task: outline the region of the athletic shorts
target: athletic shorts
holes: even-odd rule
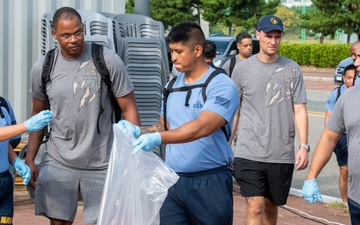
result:
[[[0,173],[0,223],[1,225],[6,224],[12,224],[14,208],[13,200],[14,196],[14,184],[12,176],[9,171],[5,171],[5,172]]]
[[[272,201],[279,206],[286,204],[291,185],[292,177],[294,168],[294,164],[267,163],[263,162],[259,162],[241,158],[234,158],[234,175],[236,180],[240,187],[240,192],[243,197],[249,197],[262,196]]]
[[[211,225],[232,225],[233,219],[233,207],[232,184],[232,176],[230,171],[227,166],[226,166],[195,173],[178,173],[180,179],[168,190],[168,194],[160,210],[160,225],[202,224]]]
[[[46,156],[36,184],[35,197],[35,214],[44,216],[51,218],[73,222],[77,210],[79,195],[81,193],[83,204],[83,222],[86,224],[96,224],[99,209],[106,177],[107,170],[82,170],[69,168],[64,166],[48,156]]]
[[[335,153],[338,164],[339,167],[344,166],[348,164],[348,158],[347,141],[347,137],[346,133],[344,133],[339,140],[336,145],[334,149],[334,153]]]

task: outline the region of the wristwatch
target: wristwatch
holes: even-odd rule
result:
[[[307,149],[308,154],[310,151],[310,146],[307,144],[300,144],[299,149],[302,147],[305,147],[303,148]]]

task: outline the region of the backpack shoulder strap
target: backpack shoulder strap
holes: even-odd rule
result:
[[[216,69],[216,70],[212,72],[205,82],[204,85],[205,88],[202,89],[202,94],[204,102],[205,102],[207,98],[206,93],[206,88],[212,79],[219,74],[223,72],[219,69]]]
[[[230,61],[229,72],[229,77],[231,77],[233,71],[236,61],[236,56],[232,56],[234,57],[231,57]]]
[[[164,118],[163,116],[164,122],[164,126],[165,130],[168,130],[167,123],[166,115],[167,101],[169,95],[173,90],[173,88],[172,88],[177,78],[177,76],[176,76],[172,78],[166,88],[164,88],[163,93],[163,102]]]
[[[0,97],[0,107],[2,106],[3,107],[7,110],[8,113],[10,113],[9,111],[9,107],[5,99],[1,96]],[[5,116],[2,111],[1,108],[0,109],[0,117],[2,118],[6,117]]]
[[[341,94],[341,86],[343,85],[341,85],[337,87],[337,94],[336,101],[337,101]]]
[[[55,56],[55,48],[53,48],[46,53],[43,66],[42,69],[42,76],[41,74],[42,84],[43,91],[46,95],[46,85],[50,80],[50,75],[54,61]]]
[[[121,110],[116,100],[111,88],[112,87],[112,83],[110,77],[110,73],[108,69],[107,68],[103,52],[103,46],[95,43],[92,43],[91,50],[93,61],[94,64],[101,77],[100,90],[100,96],[102,93],[102,82],[104,82],[107,88],[107,91],[110,97],[112,108],[112,112],[115,116],[112,116],[112,122],[118,122],[121,118],[121,114],[122,114]],[[100,133],[99,122],[100,124],[100,115],[104,112],[104,108],[101,101],[100,102],[100,112],[98,116],[97,126],[98,130],[98,133]],[[114,120],[115,117],[115,121]]]
[[[91,46],[92,52],[92,56],[94,60],[94,64],[96,68],[100,74],[102,78],[102,79],[107,87],[107,88],[111,90],[111,84],[110,75],[105,62],[103,52],[103,46],[95,43],[92,43],[92,48]]]

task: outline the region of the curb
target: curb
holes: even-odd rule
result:
[[[338,198],[325,195],[321,194],[323,201],[323,203],[340,202],[342,202],[342,199]],[[290,190],[289,194],[292,195],[303,198],[302,193],[302,191],[298,189],[292,188],[290,188]]]
[[[322,82],[334,82],[334,78],[325,77],[321,77],[307,76],[303,76],[303,79],[307,81],[311,81]]]

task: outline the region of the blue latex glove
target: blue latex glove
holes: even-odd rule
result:
[[[142,135],[136,140],[133,143],[134,150],[132,154],[133,155],[137,154],[140,150],[146,151],[150,151],[152,149],[156,146],[161,144],[162,140],[161,136],[159,132],[155,132],[157,133],[151,133]]]
[[[27,185],[30,179],[31,175],[31,171],[29,167],[18,157],[14,160],[13,165],[16,171],[23,179],[23,184],[26,185]]]
[[[24,122],[25,126],[29,132],[31,132],[40,130],[49,123],[52,119],[52,112],[50,111],[44,110],[40,112]]]
[[[311,180],[305,180],[302,191],[303,197],[306,201],[310,203],[314,203],[317,201],[321,202],[323,201],[321,196],[319,186],[318,188],[317,180],[315,179]]]
[[[128,121],[126,120],[120,120],[118,123],[119,128],[125,133],[127,134],[129,133],[133,134],[134,137],[137,138],[140,136],[140,128],[138,126],[134,125]]]

